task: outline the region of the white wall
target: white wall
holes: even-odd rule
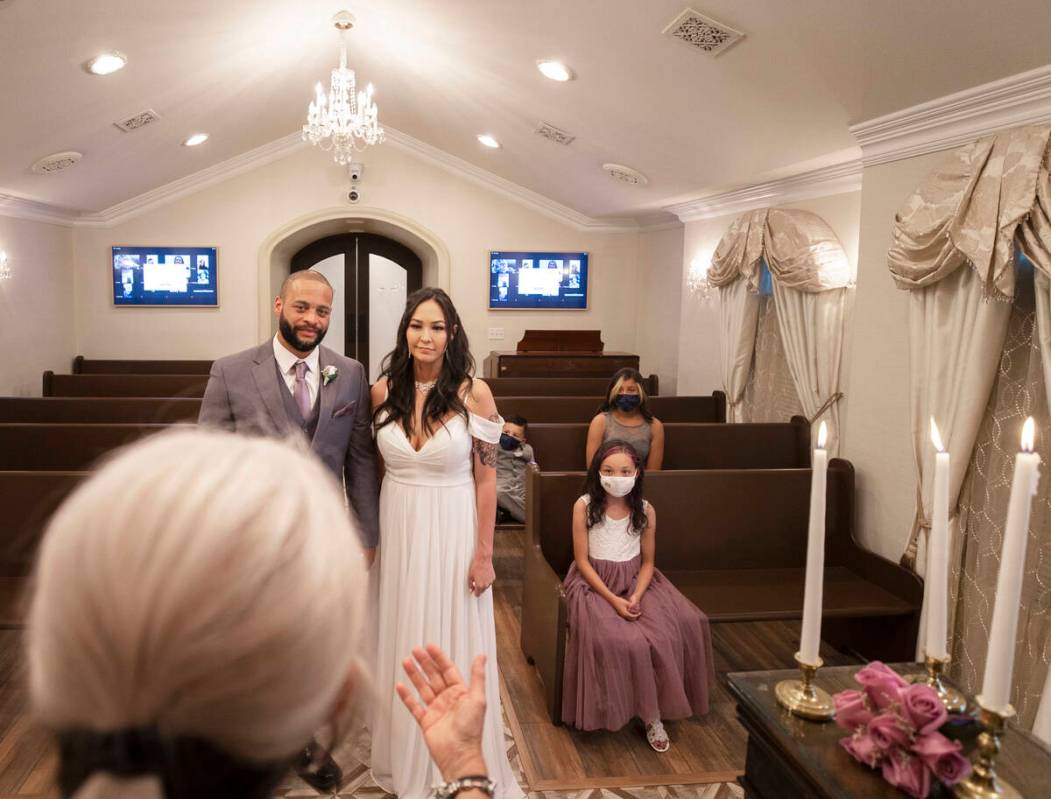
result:
[[[451,254],[451,270],[447,286],[471,338],[472,352],[479,363],[493,349],[513,349],[526,328],[600,329],[608,349],[636,351],[635,298],[637,233],[584,233],[390,145],[371,148],[362,156],[366,167],[360,206],[346,203],[347,180],[328,154],[307,148],[108,229],[77,228],[75,234],[79,350],[88,357],[141,358],[212,358],[254,345],[259,337],[258,262],[261,244],[270,234],[295,219],[322,209],[344,204],[348,220],[354,218],[355,210],[366,206],[400,214],[433,232]],[[110,298],[109,247],[116,245],[218,245],[221,307],[217,310],[114,308]],[[590,310],[582,312],[487,312],[489,249],[588,250],[591,254]],[[504,340],[488,341],[489,327],[503,327]]]
[[[61,226],[0,216],[0,250],[7,251],[12,278],[0,283],[0,395],[37,396],[41,395],[42,373],[46,369],[69,373],[74,352],[74,276],[72,266],[72,235],[70,229]]]
[[[682,286],[683,227],[678,225],[669,229],[643,233],[639,237],[636,295],[637,308],[634,323],[637,333],[635,352],[640,355],[640,366],[643,374],[658,374],[661,395],[673,395],[677,393],[678,362],[678,343]]]
[[[685,223],[681,278],[682,288],[678,351],[678,389],[680,394],[707,394],[723,388],[719,360],[719,314],[717,292],[712,291],[712,299],[706,302],[691,294],[685,285],[693,260],[708,266],[720,240],[738,213]],[[858,263],[858,237],[862,192],[852,192],[786,204],[778,207],[806,210],[820,215],[838,236],[852,266]],[[848,330],[846,345],[850,345],[850,334]],[[847,392],[848,383],[844,381],[843,391]],[[845,350],[845,359],[850,350]]]

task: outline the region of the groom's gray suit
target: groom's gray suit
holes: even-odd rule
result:
[[[213,362],[198,420],[200,424],[215,426],[241,433],[280,437],[300,430],[310,441],[310,448],[345,486],[348,499],[357,517],[364,548],[376,547],[378,540],[378,492],[375,450],[372,437],[368,379],[362,365],[323,346],[319,346],[319,366],[322,373],[328,366],[338,369],[336,376],[326,384],[319,375],[318,394],[310,419],[303,419],[279,373],[271,339],[263,344]]]

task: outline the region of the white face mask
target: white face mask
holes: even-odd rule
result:
[[[602,487],[612,496],[617,497],[621,497],[625,496],[631,492],[635,483],[636,475],[624,476],[609,476],[601,475],[600,480]]]

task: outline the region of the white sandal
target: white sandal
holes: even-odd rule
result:
[[[670,747],[670,740],[661,721],[657,719],[654,723],[646,725],[646,737],[649,744],[653,750],[659,753],[664,753],[668,751]]]

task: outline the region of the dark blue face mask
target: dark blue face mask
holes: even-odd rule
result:
[[[615,399],[615,403],[618,409],[626,412],[630,412],[639,408],[641,404],[641,396],[636,394],[619,394]]]
[[[521,442],[513,436],[507,433],[502,433],[500,437],[500,446],[507,451],[513,451],[517,449],[521,446]]]

